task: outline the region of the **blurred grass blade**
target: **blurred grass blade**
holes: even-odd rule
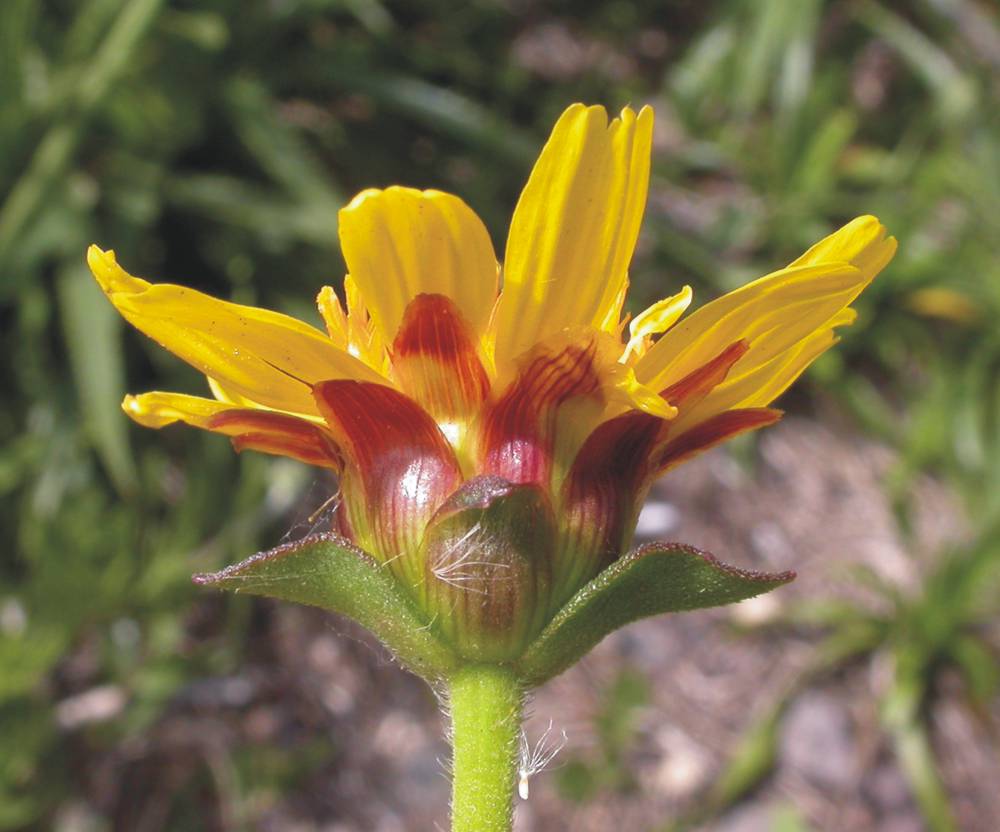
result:
[[[740,740],[721,775],[714,785],[706,799],[708,805],[717,809],[730,806],[753,789],[773,770],[777,754],[778,732],[784,712],[789,700],[784,700],[756,721]]]
[[[891,737],[898,761],[913,791],[914,796],[931,832],[957,832],[948,796],[937,769],[933,750],[926,728],[919,715],[920,706],[919,681],[908,676],[901,678],[897,666],[897,676],[883,702],[882,719]]]
[[[210,174],[195,175],[177,175],[165,183],[167,199],[185,211],[193,212],[214,221],[227,223],[248,229],[260,235],[261,239],[285,245],[298,239],[327,249],[336,238],[338,204],[330,203],[321,209],[313,204],[299,205],[281,194],[234,177]]]
[[[789,700],[783,699],[766,713],[754,721],[740,738],[735,748],[727,760],[723,769],[707,794],[700,799],[696,808],[666,824],[659,832],[684,832],[721,813],[744,797],[763,781],[773,770],[777,755],[778,733],[782,717]]]
[[[964,679],[970,698],[974,704],[985,711],[1000,689],[1000,666],[993,650],[982,640],[970,635],[964,635],[956,638],[950,652]]]
[[[343,64],[330,67],[331,80],[355,93],[365,93],[380,103],[402,114],[411,116],[432,129],[516,163],[529,164],[534,160],[539,148],[538,142],[507,121],[472,100],[453,91],[416,78],[373,73]]]
[[[941,120],[947,122],[956,119],[963,119],[971,113],[976,103],[976,91],[971,79],[962,73],[949,55],[930,38],[905,19],[873,0],[868,0],[857,5],[859,19],[894,47],[934,94]]]
[[[30,36],[38,6],[31,0],[7,0],[0,4],[0,188],[5,183],[10,167],[14,163],[13,150],[19,138],[19,134],[27,115],[24,105],[25,91],[24,77],[26,48],[30,41]]]
[[[795,189],[815,200],[821,200],[834,190],[836,184],[838,164],[846,148],[854,136],[858,126],[857,118],[850,110],[843,109],[831,113],[822,123],[806,148],[805,154],[797,167]]]
[[[313,154],[298,132],[278,113],[278,103],[271,99],[260,83],[240,78],[230,83],[225,90],[225,98],[231,119],[242,141],[264,171],[301,201],[329,211],[333,207],[334,212],[348,200],[328,185],[330,174]],[[336,229],[330,229],[331,239]]]
[[[41,205],[47,193],[63,178],[81,139],[86,122],[103,100],[113,85],[126,71],[138,47],[163,5],[163,0],[133,0],[124,7],[90,63],[80,69],[72,107],[66,111],[61,121],[51,127],[42,139],[25,172],[16,183],[0,210],[0,261],[6,260],[9,251]]]
[[[220,50],[227,45],[230,39],[230,27],[223,15],[212,11],[183,11],[175,9],[167,9],[161,16],[158,28],[162,31],[183,39],[203,50],[213,52]]]
[[[66,267],[58,282],[58,298],[64,332],[77,393],[88,433],[113,482],[120,493],[128,493],[134,490],[136,477],[127,431],[128,422],[121,411],[120,404],[125,388],[125,375],[121,339],[121,320],[82,263],[78,266]]]
[[[808,88],[811,71],[812,34],[815,28],[816,0],[771,0],[765,3],[747,3],[752,15],[747,25],[746,39],[737,54],[739,65],[733,89],[734,110],[745,117],[758,110],[770,87],[784,106],[794,106],[800,101]]]
[[[90,55],[100,42],[102,36],[129,0],[88,0],[88,2],[78,4],[79,10],[65,35],[61,57],[65,67]]]
[[[778,77],[777,98],[779,109],[786,115],[795,112],[807,98],[811,89],[816,47],[815,43],[820,11],[819,0],[800,0],[791,7],[794,12],[786,38],[786,44]]]
[[[371,34],[382,37],[388,36],[397,30],[396,24],[392,16],[383,3],[378,0],[342,0],[342,4],[346,10],[354,16]]]
[[[720,24],[712,27],[689,47],[686,53],[673,67],[667,81],[674,97],[695,104],[705,98],[711,87],[722,71],[722,67],[730,56],[737,43],[735,27],[727,24]]]
[[[14,106],[20,98],[24,53],[28,40],[28,33],[38,8],[32,0],[6,0],[0,7],[0,91],[5,95],[0,105],[4,109]]]

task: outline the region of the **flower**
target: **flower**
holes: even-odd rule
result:
[[[603,108],[573,105],[562,114],[538,160],[513,214],[502,270],[484,225],[465,203],[451,194],[399,187],[361,192],[340,214],[340,241],[348,268],[343,305],[331,287],[322,288],[317,301],[326,332],[280,313],[225,302],[180,286],[150,283],[123,271],[112,252],[90,247],[88,264],[111,301],[127,321],[206,375],[213,398],[158,392],[126,397],[122,407],[137,422],[155,429],[177,421],[230,436],[235,447],[291,457],[338,472],[342,494],[337,530],[388,568],[447,640],[464,655],[501,660],[516,656],[578,589],[620,557],[629,544],[639,507],[652,481],[674,466],[733,436],[776,422],[782,413],[768,406],[837,338],[834,330],[853,321],[851,303],[893,256],[896,243],[873,216],[858,217],[786,266],[682,317],[693,297],[688,286],[629,320],[622,315],[628,272],[646,201],[654,113],[647,107],[609,121]]]

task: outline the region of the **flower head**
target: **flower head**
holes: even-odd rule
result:
[[[125,273],[112,253],[91,247],[88,264],[114,305],[132,324],[207,376],[212,398],[160,392],[125,397],[124,410],[139,423],[156,428],[178,421],[229,435],[238,450],[249,448],[333,469],[340,477],[343,499],[337,520],[340,533],[388,567],[458,652],[498,660],[517,656],[574,592],[622,555],[630,540],[639,507],[651,482],[675,465],[737,434],[773,423],[782,415],[768,406],[836,339],[835,329],[854,320],[850,304],[894,255],[895,241],[873,216],[858,217],[790,264],[684,316],[692,295],[688,286],[629,320],[621,313],[648,187],[653,113],[648,107],[609,121],[603,108],[572,105],[559,119],[515,208],[501,268],[484,225],[466,204],[451,194],[398,187],[361,192],[340,214],[340,240],[348,268],[343,303],[329,286],[319,291],[318,304],[326,332],[280,313],[228,303],[176,285],[150,283]]]

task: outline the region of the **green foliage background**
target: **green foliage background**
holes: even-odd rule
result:
[[[3,0],[0,7],[0,343],[7,358],[0,366],[0,522],[6,543],[0,566],[0,830],[41,823],[77,789],[53,715],[65,662],[85,645],[94,679],[126,689],[131,704],[98,745],[143,730],[187,680],[237,665],[246,606],[227,605],[229,642],[190,645],[181,620],[195,596],[187,578],[276,541],[312,475],[289,463],[232,454],[225,440],[189,432],[134,430],[117,408],[123,392],[155,389],[201,392],[198,376],[123,325],[86,273],[82,253],[91,241],[114,249],[132,271],[314,319],[314,292],[344,273],[336,242],[336,211],[361,187],[394,183],[444,188],[459,193],[484,217],[501,252],[506,220],[535,154],[555,116],[572,100],[656,105],[658,125],[653,198],[633,275],[637,308],[688,281],[704,299],[789,260],[815,239],[860,212],[876,213],[900,240],[900,255],[861,301],[861,318],[839,349],[809,373],[810,402],[851,414],[860,427],[899,448],[902,461],[889,485],[906,524],[908,484],[921,471],[945,475],[966,498],[981,540],[920,601],[883,626],[887,641],[906,644],[915,683],[898,712],[913,712],[939,659],[961,656],[987,698],[995,688],[990,655],[969,644],[965,626],[995,612],[969,587],[994,570],[1000,498],[1000,114],[1000,26],[991,3],[954,0],[823,2],[818,0],[538,3],[334,0]],[[926,628],[927,609],[949,611],[942,628]]]

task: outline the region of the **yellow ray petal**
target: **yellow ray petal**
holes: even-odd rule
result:
[[[228,410],[239,409],[239,405],[223,401],[182,394],[165,392],[151,392],[138,395],[127,395],[122,402],[122,410],[136,422],[146,427],[159,428],[178,422],[208,430],[208,423],[211,417]]]
[[[814,245],[789,266],[794,267],[833,262],[845,262],[850,263],[872,277],[888,264],[896,250],[895,238],[885,238],[886,229],[874,216],[865,215],[856,218],[835,232]]]
[[[327,333],[334,345],[339,349],[346,350],[348,346],[348,319],[339,300],[333,288],[329,286],[323,286],[317,296],[316,301],[318,310],[323,320]]]
[[[604,317],[599,323],[598,328],[605,332],[620,336],[628,319],[623,319],[622,314],[629,286],[629,281],[626,274],[626,279],[622,281],[618,289],[618,293],[611,303],[606,306]]]
[[[854,220],[813,247],[788,267],[751,283],[701,308],[667,333],[635,365],[638,378],[656,389],[677,380],[711,355],[737,339],[751,341],[751,348],[733,371],[738,376],[770,361],[815,331],[833,326],[831,319],[847,306],[892,258],[896,248],[895,238],[885,236],[885,229],[874,217],[864,216]]]
[[[605,109],[574,104],[562,114],[538,160],[514,212],[505,254],[503,290],[496,320],[498,365],[509,362],[534,344],[564,328],[578,325],[600,327],[608,324],[610,310],[621,293],[640,228],[648,186],[653,113],[647,106],[637,115],[628,107],[609,126]]]
[[[178,422],[231,437],[237,450],[250,449],[297,459],[311,465],[338,468],[341,460],[332,438],[322,420],[308,420],[287,413],[249,408],[201,397],[165,392],[151,392],[125,398],[121,406],[129,416],[144,427],[159,428]]]
[[[410,301],[419,294],[443,294],[452,299],[477,337],[485,330],[497,292],[498,264],[487,230],[475,213],[460,198],[438,191],[422,191],[395,186],[384,190],[371,189],[361,192],[339,215],[339,230],[342,250],[351,275],[359,287],[377,330],[385,343],[391,343]]]
[[[139,330],[205,374],[216,379],[234,393],[271,408],[297,413],[317,414],[309,385],[328,379],[347,378],[385,382],[383,378],[346,352],[337,349],[323,333],[296,319],[271,311],[225,302],[184,287],[167,284],[152,284],[127,274],[115,261],[114,254],[92,246],[88,252],[88,264],[110,300],[124,317]]]
[[[262,408],[260,404],[252,401],[246,397],[229,388],[222,382],[209,376],[207,379],[208,385],[215,399],[220,402],[244,408]]]
[[[242,409],[249,409],[267,411],[274,410],[248,398],[240,394],[222,382],[211,377],[206,377],[211,393],[217,401],[229,405]],[[313,422],[317,424],[323,424],[323,418],[317,414],[295,413],[287,411],[274,411],[282,412],[300,419]]]
[[[772,360],[741,376],[726,380],[689,411],[682,412],[674,424],[675,430],[679,433],[692,426],[725,411],[736,409],[766,407],[786,391],[817,358],[839,341],[832,328],[826,328],[815,332]]]
[[[389,357],[385,342],[375,326],[361,292],[354,278],[349,274],[344,277],[344,287],[346,303],[347,339],[347,348],[350,353],[384,376],[389,377]]]
[[[648,339],[655,335],[661,334],[674,325],[691,303],[692,293],[690,286],[684,286],[678,293],[653,304],[634,318],[629,325],[630,337],[622,357],[622,361],[627,361],[631,355],[640,355],[644,353],[648,343]]]
[[[670,420],[677,416],[677,409],[663,398],[656,390],[639,382],[633,369],[616,362],[609,371],[613,382],[609,390],[611,407],[604,415],[604,420],[627,410],[639,410],[662,419]]]
[[[749,341],[752,349],[740,360],[745,366],[759,362],[761,354],[760,347],[755,351],[754,339],[769,334],[793,344],[824,324],[852,300],[867,285],[868,279],[853,266],[841,263],[789,268],[760,279],[704,306],[669,330],[634,366],[640,381],[658,390],[669,386],[709,360],[730,344],[741,339]]]

